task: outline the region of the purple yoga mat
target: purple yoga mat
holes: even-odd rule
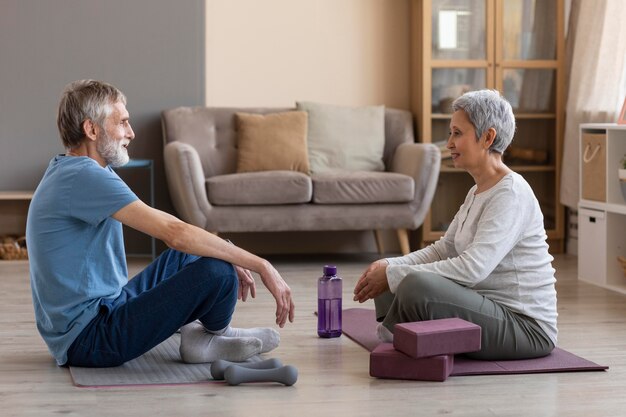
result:
[[[608,369],[608,366],[602,366],[556,347],[551,354],[543,358],[523,360],[493,361],[485,361],[469,359],[459,355],[455,357],[453,370],[451,376],[471,375],[504,374],[544,373],[553,372],[582,371],[599,371]],[[375,334],[377,325],[374,310],[361,308],[343,309],[342,316],[342,330],[345,335],[366,349],[371,352],[380,342]]]

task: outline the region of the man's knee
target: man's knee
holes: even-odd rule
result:
[[[236,271],[233,265],[223,260],[212,258],[203,257],[194,262],[194,267],[200,269],[195,273],[199,274],[202,278],[206,279],[213,285],[218,285],[224,292],[237,294],[238,285],[238,279]]]

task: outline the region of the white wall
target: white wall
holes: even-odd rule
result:
[[[291,107],[299,100],[317,101],[340,105],[384,104],[389,107],[409,109],[410,51],[409,0],[206,0],[206,105],[213,106],[254,107]],[[348,252],[376,252],[374,233],[360,232],[308,232],[304,233],[257,233],[230,237],[242,246],[259,253],[283,253],[298,252],[321,253]],[[399,251],[395,233],[385,234],[385,246],[390,251]]]
[[[293,106],[296,100],[309,100],[344,105],[382,104],[393,107],[409,109],[409,0],[206,0],[206,104],[211,106]]]

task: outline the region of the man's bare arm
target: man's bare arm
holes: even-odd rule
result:
[[[113,218],[130,227],[163,241],[168,247],[186,253],[200,256],[217,258],[253,271],[259,274],[263,283],[273,295],[277,303],[276,316],[276,323],[283,327],[287,319],[293,321],[295,308],[291,295],[291,291],[278,272],[269,262],[253,254],[227,242],[201,228],[184,222],[174,216],[149,206],[138,200],[129,204],[113,214]]]

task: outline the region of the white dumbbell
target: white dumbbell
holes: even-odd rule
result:
[[[224,380],[224,374],[227,368],[234,365],[250,369],[269,369],[281,367],[283,363],[278,359],[272,358],[266,360],[254,362],[233,362],[222,360],[214,361],[211,365],[210,371],[213,379],[218,380]]]

